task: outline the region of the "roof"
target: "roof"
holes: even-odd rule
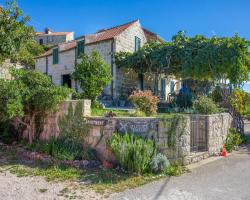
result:
[[[76,47],[77,43],[77,40],[81,39],[85,39],[85,43],[86,45],[96,43],[103,41],[109,40],[114,38],[120,34],[124,31],[129,27],[135,23],[139,21],[137,20],[135,20],[128,23],[110,28],[108,29],[104,29],[100,30],[93,34],[83,36],[76,38],[76,40],[69,42],[59,44],[59,50],[60,52],[64,52],[72,49]],[[156,39],[160,39],[160,41],[164,41],[164,40],[159,38],[156,34],[144,28],[143,29],[143,30],[148,40]],[[43,54],[35,58],[39,58],[47,56],[52,55],[52,49],[49,50]]]
[[[147,40],[160,40],[158,41],[163,42],[166,41],[157,35],[157,34],[150,31],[148,29],[142,28],[146,37],[147,37]]]
[[[71,33],[73,32],[51,32],[47,33],[43,32],[36,32],[36,36],[59,36],[66,35]]]
[[[117,36],[133,24],[139,20],[136,20],[125,24],[113,27],[112,28],[99,30],[98,32],[94,34],[88,35],[85,36],[85,44],[96,43],[98,42],[107,40],[112,39]]]
[[[64,43],[60,44],[59,50],[60,52],[64,52],[75,48],[77,44],[77,41],[74,40],[66,43]],[[36,58],[40,58],[45,57],[51,55],[52,55],[53,49],[53,48],[47,51],[41,55],[36,57]]]

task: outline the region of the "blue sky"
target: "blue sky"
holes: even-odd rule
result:
[[[122,0],[34,0],[18,0],[19,5],[32,19],[31,23],[37,31],[42,31],[46,26],[55,31],[74,31],[76,36],[92,33],[100,29],[110,27],[128,22],[135,19],[139,19],[144,27],[158,34],[167,40],[171,39],[174,34],[180,30],[185,30],[189,35],[202,34],[208,36],[218,35],[219,36],[231,36],[237,32],[241,36],[250,40],[250,0]],[[4,5],[5,0],[0,0],[0,4]]]

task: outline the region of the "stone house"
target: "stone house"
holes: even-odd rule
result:
[[[83,52],[87,54],[91,53],[94,50],[98,51],[106,62],[110,65],[113,79],[109,85],[104,90],[103,94],[108,95],[114,98],[118,98],[122,94],[128,95],[133,89],[149,89],[153,90],[154,86],[154,77],[150,74],[146,74],[141,76],[130,70],[118,69],[115,64],[113,56],[115,52],[133,52],[138,50],[143,45],[151,40],[162,40],[158,35],[142,27],[138,20],[121,25],[112,28],[99,30],[99,31],[93,34],[79,37],[72,41],[59,44],[36,58],[36,69],[37,69],[50,76],[54,84],[59,85],[66,85],[79,91],[79,87],[75,81],[71,79],[71,75],[74,70],[74,68],[78,61],[79,55]],[[179,90],[180,88],[180,83],[175,84],[177,81],[172,78],[162,77],[162,78],[158,86],[162,99],[166,100],[170,91]]]
[[[49,29],[47,28],[46,27],[44,32],[37,32],[35,36],[35,40],[41,45],[47,45],[51,46],[58,45],[60,43],[68,42],[73,40],[74,38],[74,32],[53,32]]]

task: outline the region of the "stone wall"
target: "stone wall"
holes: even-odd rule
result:
[[[208,152],[212,155],[216,154],[219,152],[220,152],[222,145],[225,142],[228,131],[229,128],[232,122],[232,117],[227,113],[220,113],[222,114],[210,115],[208,117],[208,133],[209,131],[208,138]]]
[[[59,124],[58,125],[59,121],[60,117],[61,117],[67,114],[68,112],[69,105],[72,104],[73,110],[74,110],[78,102],[82,103],[82,112],[85,117],[86,115],[86,117],[91,115],[91,101],[89,100],[84,100],[80,101],[76,100],[69,100],[71,101],[66,101],[62,102],[60,106],[58,111],[54,113],[51,113],[46,117],[45,122],[43,127],[43,131],[40,134],[40,139],[43,140],[48,140],[53,137],[58,137],[60,133]]]
[[[44,40],[43,41],[44,46],[45,45],[49,45],[53,46],[54,45],[58,45],[60,43],[66,42],[70,41],[74,39],[74,32],[72,32],[62,35],[53,35],[49,34],[37,35],[35,36],[35,40],[39,43],[40,43],[40,39]]]
[[[112,161],[116,160],[107,146],[107,142],[114,132],[127,133],[143,136],[146,136],[153,139],[158,143],[161,152],[165,154],[170,159],[182,160],[184,164],[188,164],[199,161],[208,157],[219,154],[222,146],[225,142],[226,136],[231,125],[232,117],[227,113],[221,113],[223,114],[208,115],[207,117],[203,115],[195,115],[196,118],[201,118],[199,127],[201,132],[207,135],[207,151],[197,152],[191,151],[191,139],[192,129],[191,125],[192,115],[185,115],[182,122],[178,122],[174,131],[176,132],[171,136],[169,136],[171,130],[164,125],[163,119],[157,118],[89,118],[88,121],[92,127],[87,140],[90,145],[97,150],[98,156],[100,159]],[[204,129],[207,125],[207,130]],[[208,121],[202,120],[202,119],[206,119]],[[170,146],[172,142],[174,145]]]
[[[115,158],[107,144],[113,133],[117,132],[122,133],[127,133],[150,138],[155,140],[158,144],[161,152],[165,154],[170,159],[181,160],[185,164],[189,164],[211,156],[219,154],[222,146],[225,142],[228,130],[231,126],[232,118],[228,113],[221,113],[223,114],[207,115],[177,115],[180,117],[162,118],[147,117],[143,118],[135,117],[119,117],[115,118],[93,117],[87,117],[87,122],[90,126],[89,134],[85,141],[92,147],[96,149],[99,159],[115,162]],[[68,107],[71,102],[74,108],[77,102],[78,101],[72,101],[68,102],[64,102],[61,106],[61,111],[53,114],[49,115],[44,126],[44,130],[41,135],[41,140],[47,140],[53,137],[57,137],[60,133],[58,123],[58,119],[67,113]],[[191,148],[192,122],[193,118],[199,119],[198,131],[203,134],[207,134],[207,146],[206,151],[193,152]],[[84,99],[83,104],[83,111],[86,116],[90,116],[90,102]]]

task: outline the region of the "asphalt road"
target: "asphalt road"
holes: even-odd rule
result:
[[[226,158],[223,158],[198,167],[194,169],[190,172],[179,177],[173,177],[149,184],[133,190],[128,190],[110,198],[112,200],[250,200],[250,145],[247,145],[231,155]]]

